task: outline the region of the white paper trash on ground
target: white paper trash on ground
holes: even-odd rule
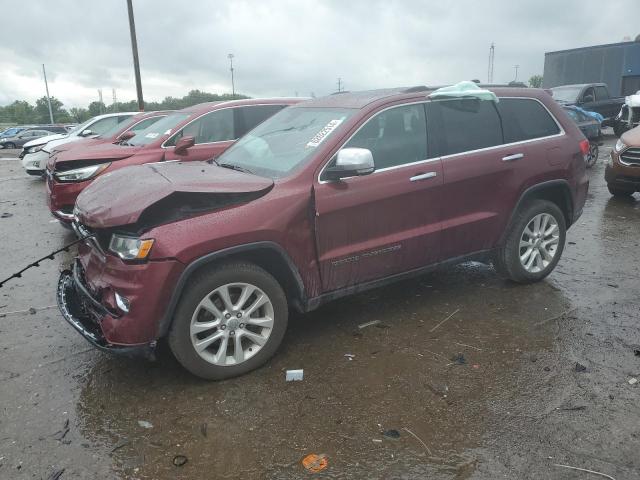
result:
[[[303,379],[303,369],[297,369],[295,370],[287,370],[286,373],[286,380],[287,382],[292,381],[302,381]]]

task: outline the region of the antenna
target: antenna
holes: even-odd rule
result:
[[[493,42],[492,42],[489,50],[488,71],[488,75],[487,80],[489,84],[493,83],[494,71],[494,66],[495,46]]]

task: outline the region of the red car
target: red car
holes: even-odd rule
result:
[[[225,102],[204,103],[174,112],[131,136],[127,132],[119,143],[101,143],[72,149],[51,155],[46,168],[48,203],[51,213],[66,226],[73,220],[73,208],[78,194],[97,177],[127,166],[174,160],[189,161],[210,159],[222,153],[239,137],[281,109],[301,101],[301,99],[251,99]]]
[[[470,259],[492,262],[499,274],[521,284],[545,279],[561,258],[567,229],[581,215],[588,188],[585,164],[588,142],[562,108],[542,89],[492,88],[500,101],[461,97],[433,97],[427,88],[339,94],[293,106],[271,117],[212,162],[152,164],[123,169],[95,181],[76,201],[74,228],[86,238],[70,271],[63,272],[58,283],[58,303],[66,320],[97,347],[117,352],[150,351],[163,336],[182,365],[197,376],[214,380],[242,374],[261,365],[277,350],[287,327],[289,309],[307,312],[330,300],[419,274],[438,266]]]

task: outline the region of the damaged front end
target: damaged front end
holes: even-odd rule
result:
[[[625,102],[615,119],[614,126],[615,133],[618,137],[628,130],[640,125],[640,91],[633,95],[625,96]]]

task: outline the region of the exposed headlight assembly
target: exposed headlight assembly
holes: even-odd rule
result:
[[[97,175],[108,167],[109,167],[110,163],[106,163],[102,164],[94,165],[66,171],[55,172],[54,175],[56,179],[62,182],[72,182],[83,181],[91,178]]]
[[[110,241],[109,250],[124,260],[143,260],[147,258],[153,245],[154,241],[153,239],[143,239],[115,234],[113,234]]]
[[[44,145],[35,145],[37,146],[30,147],[27,151],[27,153],[35,153],[39,151],[43,148]]]
[[[618,139],[615,145],[615,151],[619,153],[620,152],[628,146],[620,139]]]

